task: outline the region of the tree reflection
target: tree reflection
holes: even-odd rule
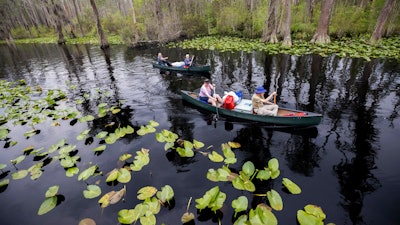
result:
[[[375,157],[376,159],[376,149],[372,145],[376,141],[377,131],[374,127],[373,119],[374,120],[379,97],[375,97],[370,107],[367,107],[367,96],[370,91],[370,87],[369,80],[371,76],[374,65],[374,60],[366,64],[363,72],[356,86],[356,100],[354,103],[354,120],[349,122],[354,123],[354,129],[352,133],[354,137],[352,146],[349,150],[355,154],[354,158],[350,159],[346,158],[340,163],[333,168],[338,177],[341,188],[340,192],[344,195],[343,207],[348,211],[351,221],[355,224],[363,223],[363,219],[361,215],[362,208],[365,195],[366,195],[376,190],[380,185],[379,180],[370,172],[376,168]]]
[[[93,71],[95,78],[103,80],[104,83],[101,88],[100,85],[97,90],[93,91],[92,87],[88,87],[87,85],[91,85],[90,78],[81,76],[83,72],[81,68],[82,64],[81,51],[78,46],[76,46],[78,55],[74,57],[71,53],[69,46],[61,45],[64,55],[65,66],[69,74],[76,75],[73,77],[68,75],[68,82],[77,85],[77,90],[69,90],[84,99],[83,103],[77,107],[83,115],[97,115],[98,111],[98,105],[102,103],[107,103],[107,107],[117,106],[121,109],[119,113],[110,115],[109,113],[103,117],[98,117],[87,124],[90,129],[90,134],[94,136],[101,131],[106,131],[112,134],[116,128],[130,126],[137,130],[141,126],[132,124],[131,120],[133,116],[133,109],[128,105],[124,107],[120,102],[119,91],[114,74],[114,69],[112,65],[111,55],[109,48],[102,50],[107,67],[109,79],[98,78],[97,71]],[[128,135],[121,139],[129,142],[134,139],[138,135]],[[85,144],[89,145],[93,142],[87,139]],[[77,63],[75,63],[75,58],[77,59]],[[85,96],[90,96],[89,98]]]
[[[261,127],[256,125],[249,125],[249,126],[241,129],[237,132],[237,136],[232,140],[241,144],[240,150],[247,153],[244,159],[242,159],[243,163],[247,161],[252,161],[257,168],[263,168],[271,157],[270,150],[271,145],[272,145],[271,141],[273,134],[273,130],[265,130]]]
[[[304,174],[306,176],[312,176],[313,174],[314,168],[319,167],[319,162],[321,159],[320,152],[320,148],[313,142],[311,137],[306,135],[292,135],[287,141],[285,147],[286,157],[288,164],[289,168],[294,171]]]

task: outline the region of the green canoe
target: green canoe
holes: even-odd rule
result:
[[[212,68],[208,65],[203,65],[188,67],[188,68],[172,66],[165,66],[156,62],[154,63],[153,64],[153,68],[157,68],[164,71],[174,71],[184,73],[209,73],[211,69]]]
[[[282,126],[295,127],[300,127],[313,126],[317,125],[321,122],[322,116],[321,114],[311,112],[296,110],[281,108],[279,108],[277,116],[273,116],[257,115],[252,113],[251,100],[247,99],[243,99],[237,104],[233,110],[229,110],[224,108],[212,106],[212,105],[203,102],[198,99],[198,94],[190,91],[181,90],[182,99],[193,105],[210,112],[217,113],[218,115],[237,119],[264,123]]]

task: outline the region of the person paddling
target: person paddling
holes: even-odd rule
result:
[[[157,61],[160,65],[164,65],[165,67],[165,65],[170,66],[172,66],[171,63],[170,63],[167,61],[168,57],[164,57],[160,51],[158,54]]]
[[[276,92],[271,93],[267,98],[264,98],[264,94],[268,91],[261,86],[259,86],[255,91],[255,92],[252,97],[252,108],[254,113],[260,115],[276,116],[278,111],[279,106],[275,104],[269,101],[274,96],[276,96]]]
[[[222,105],[222,98],[216,93],[215,92],[215,87],[214,85],[210,83],[209,79],[205,79],[203,84],[200,89],[199,98],[201,101],[208,102],[208,103],[213,105],[214,106],[219,106],[221,103]]]

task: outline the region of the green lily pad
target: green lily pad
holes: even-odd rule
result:
[[[248,200],[246,196],[239,196],[239,197],[233,200],[231,205],[235,210],[235,217],[238,212],[246,211],[248,207]]]
[[[173,199],[174,195],[174,192],[171,186],[170,185],[166,185],[160,189],[162,190],[160,191],[158,191],[157,194],[157,198],[163,202],[163,203],[168,202]]]
[[[152,225],[156,225],[156,218],[154,214],[145,214],[145,215],[139,218],[141,224]]]
[[[130,171],[129,171],[125,168],[121,168],[118,173],[117,181],[121,183],[128,183],[131,179],[131,175]]]
[[[0,170],[4,169],[4,168],[8,166],[5,164],[0,164]]]
[[[49,187],[45,194],[46,199],[47,198],[55,196],[58,192],[59,188],[59,186],[58,185],[54,185],[54,186]]]
[[[93,149],[94,152],[100,152],[105,150],[106,149],[106,145],[101,145]]]
[[[46,214],[48,212],[55,208],[55,207],[57,203],[57,197],[55,196],[47,198],[42,202],[42,203],[39,209],[37,214],[40,215]]]
[[[255,171],[255,167],[253,163],[250,161],[248,161],[244,163],[242,167],[242,170],[244,174],[248,176],[252,176],[253,175]]]
[[[289,179],[287,178],[282,178],[282,184],[287,188],[290,193],[295,194],[300,194],[301,192],[301,190],[299,186]]]
[[[155,187],[149,186],[147,186],[142,188],[137,192],[138,194],[137,198],[140,200],[144,200],[148,198],[151,198],[155,194],[157,193],[157,189]]]
[[[25,178],[28,174],[28,170],[20,170],[17,172],[12,173],[12,178],[15,180],[21,179]]]
[[[268,168],[272,170],[270,171],[277,171],[279,168],[279,161],[275,158],[273,158],[269,160],[268,163]]]
[[[1,129],[0,127],[0,140],[5,139],[7,136],[9,132],[10,131],[6,128],[2,127]]]
[[[139,217],[138,211],[134,209],[123,209],[118,212],[118,219],[119,223],[124,224],[131,224],[135,222]]]
[[[265,170],[261,170],[257,172],[257,174],[256,178],[260,180],[267,180],[271,178],[271,171],[267,168],[263,169]]]
[[[193,140],[193,145],[195,149],[199,149],[203,147],[204,147],[204,143],[201,142],[196,140]]]
[[[5,180],[1,180],[0,183],[0,187],[7,186],[8,185],[10,180],[8,179],[3,179]]]
[[[20,155],[22,156],[18,156],[17,158],[10,160],[11,163],[15,165],[16,165],[22,162],[26,157],[25,155]]]
[[[274,191],[276,190],[271,189],[271,190],[267,192],[267,197],[272,208],[277,211],[281,211],[283,208],[283,202],[281,197],[278,192]]]
[[[325,219],[326,217],[326,216],[322,209],[321,208],[321,207],[315,205],[309,204],[304,207],[305,211],[306,212],[317,217],[318,218]]]
[[[176,151],[181,157],[193,157],[194,155],[194,151],[192,149],[186,148],[178,147],[177,146]]]
[[[99,186],[95,185],[88,185],[86,190],[83,191],[83,194],[85,198],[90,199],[98,197],[101,193],[101,188]]]
[[[69,177],[75,176],[74,175],[79,173],[79,168],[77,167],[70,167],[72,168],[68,168],[66,172],[66,176]]]
[[[108,173],[108,175],[106,179],[106,182],[110,182],[115,181],[118,177],[118,173],[119,175],[118,169],[113,169],[112,171]]]
[[[85,170],[80,173],[78,177],[78,180],[82,180],[84,181],[90,177],[94,174],[97,168],[97,165],[94,165]]]
[[[217,151],[212,151],[212,153],[207,155],[209,156],[208,157],[211,161],[216,162],[222,162],[224,160],[223,156],[216,152]]]
[[[297,219],[300,225],[322,225],[324,224],[322,220],[318,218],[313,215],[309,214],[302,210],[298,210],[297,213]]]
[[[98,133],[95,137],[99,139],[101,139],[107,136],[108,134],[108,132],[106,131],[102,131]]]

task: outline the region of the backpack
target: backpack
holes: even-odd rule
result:
[[[225,99],[223,104],[223,108],[225,108],[231,110],[235,107],[234,97],[232,95],[228,95]]]

